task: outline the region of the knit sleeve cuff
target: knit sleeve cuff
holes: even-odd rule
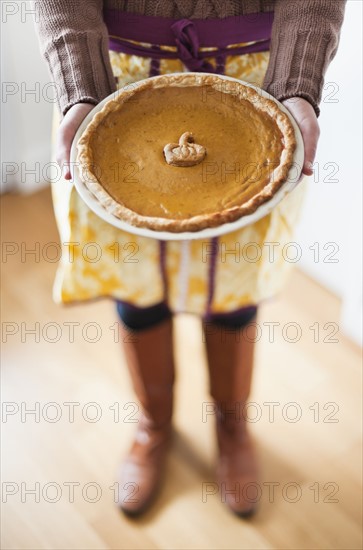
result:
[[[60,112],[64,115],[75,103],[86,102],[96,105],[105,97],[116,90],[116,82],[111,69],[108,50],[108,39],[105,34],[96,30],[90,30],[81,32],[68,32],[51,39],[46,45],[44,52],[52,77],[57,87],[57,99]]]
[[[317,100],[316,95],[311,93],[310,83],[309,82],[304,86],[302,82],[298,83],[296,80],[295,82],[289,81],[288,83],[285,81],[279,81],[273,83],[265,88],[268,93],[281,102],[287,99],[296,97],[300,97],[306,100],[311,104],[314,109],[316,116],[319,117],[320,113],[320,108]]]
[[[322,94],[325,73],[338,48],[341,27],[344,15],[345,1],[337,0],[333,2],[329,0],[306,0],[300,3],[277,0],[272,35],[269,65],[265,77],[263,85],[264,89],[280,101],[293,97],[302,97],[311,103],[318,117],[320,113],[319,106]]]

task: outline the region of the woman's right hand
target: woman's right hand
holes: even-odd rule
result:
[[[70,152],[73,139],[80,125],[89,112],[94,108],[94,105],[89,103],[78,103],[70,108],[65,115],[58,129],[56,143],[56,159],[62,171],[63,177],[67,180],[71,180],[70,163]]]

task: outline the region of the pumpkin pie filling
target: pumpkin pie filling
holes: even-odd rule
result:
[[[293,130],[287,116],[279,111],[289,131],[284,135],[284,124],[276,124],[275,110],[257,108],[254,101],[240,93],[240,88],[228,93],[215,89],[208,82],[204,85],[144,87],[115,108],[111,109],[98,119],[94,129],[81,139],[81,154],[86,147],[88,170],[92,175],[90,188],[94,193],[93,179],[105,191],[104,195],[110,197],[110,211],[132,223],[153,228],[164,227],[172,231],[193,230],[230,221],[254,210],[272,194],[268,192],[263,200],[257,199],[268,186],[278,188],[283,181],[273,181],[279,177],[282,156],[286,155],[286,144],[290,147],[289,160],[291,164],[295,141],[291,139]],[[253,91],[258,102],[261,97]],[[80,154],[81,164],[86,159]],[[286,163],[284,175],[290,166]],[[250,205],[243,211],[243,205]],[[270,100],[264,100],[275,106]]]

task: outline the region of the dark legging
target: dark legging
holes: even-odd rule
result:
[[[167,304],[163,302],[150,307],[143,308],[137,307],[126,302],[116,301],[118,314],[123,322],[129,329],[134,331],[148,328],[172,316],[172,313]],[[237,329],[242,327],[254,319],[257,312],[257,306],[251,305],[232,312],[213,314],[209,314],[203,317],[203,320],[208,323],[212,323]]]

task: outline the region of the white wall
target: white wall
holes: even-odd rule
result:
[[[54,96],[54,88],[51,84],[50,76],[39,52],[38,40],[35,31],[30,2],[19,1],[17,2],[1,2],[2,31],[1,36],[1,78],[2,82],[1,127],[2,176],[1,180],[2,190],[17,188],[29,192],[45,184],[44,169],[50,161],[50,142],[51,120]],[[35,170],[35,174],[27,173],[27,170]]]
[[[319,121],[321,129],[321,136],[315,166],[315,176],[311,182],[301,222],[297,230],[296,240],[302,246],[303,254],[299,267],[343,299],[341,328],[361,345],[362,338],[362,150],[362,2],[353,0],[347,3],[345,20],[343,26],[338,53],[327,71]],[[319,258],[308,248],[315,243],[319,243]],[[327,255],[339,246],[339,251],[329,259],[339,261],[331,264]],[[324,251],[323,246],[334,242]]]

